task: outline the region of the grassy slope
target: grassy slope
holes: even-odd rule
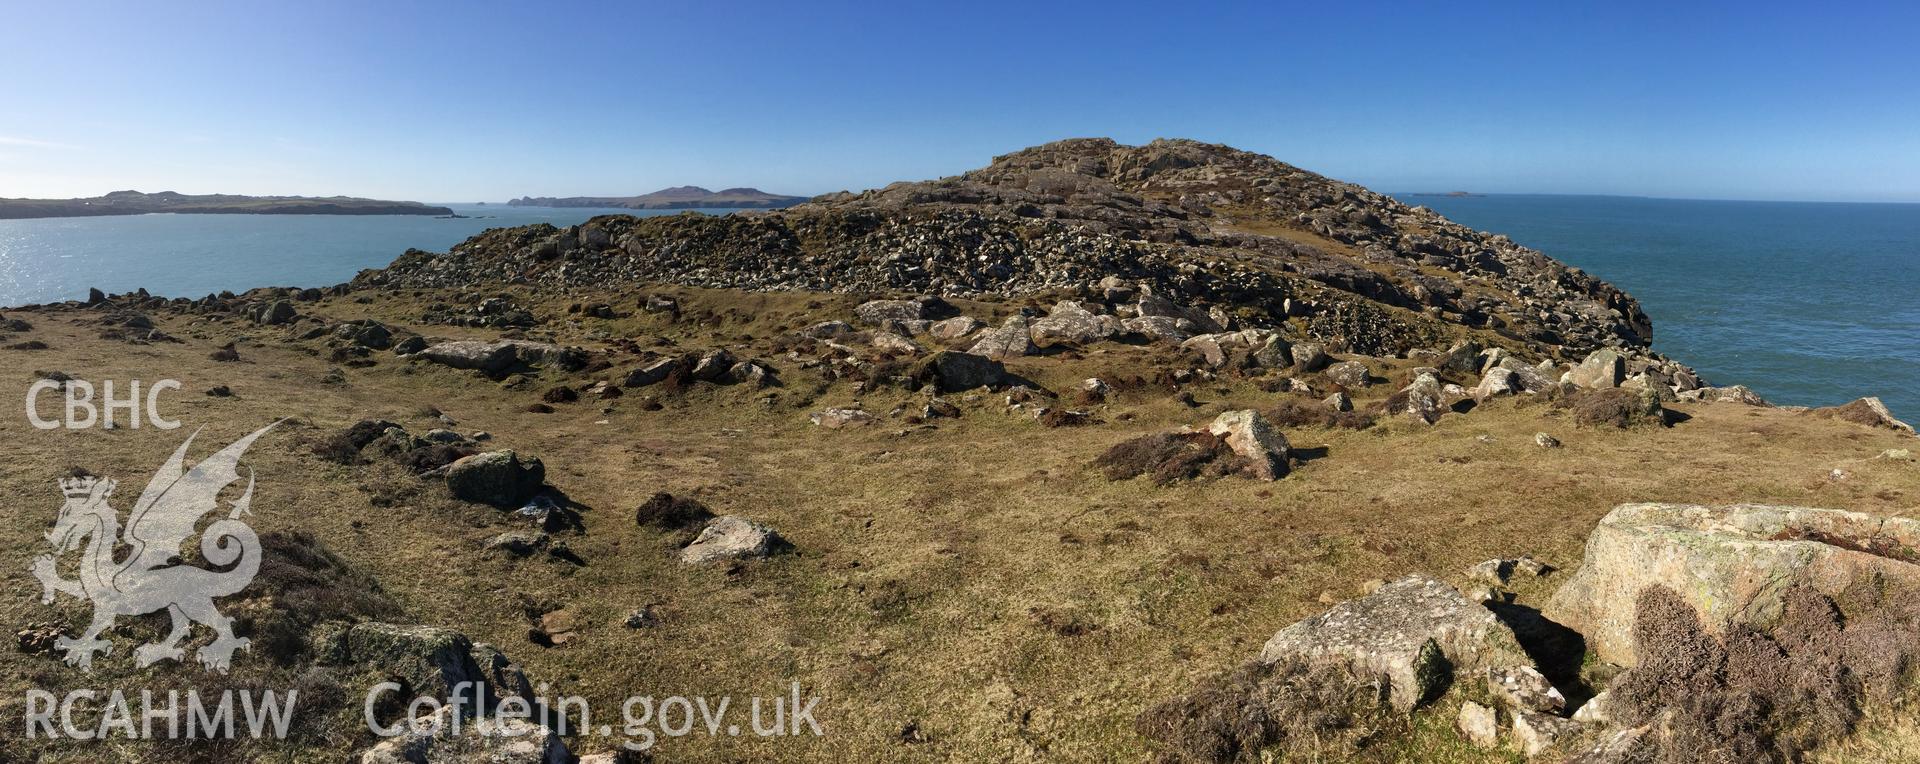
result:
[[[52,351],[6,351],[0,384],[24,392],[34,369],[60,369],[83,379],[179,378],[185,386],[165,407],[187,430],[33,431],[18,413],[0,420],[8,465],[0,489],[16,497],[0,527],[0,569],[20,572],[0,594],[0,616],[17,625],[57,617],[78,626],[86,606],[42,607],[26,570],[60,501],[53,480],[74,464],[122,480],[115,504],[124,512],[146,478],[193,427],[207,427],[192,458],[279,417],[297,418],[257,445],[247,459],[258,475],[255,528],[306,528],[373,573],[419,618],[498,644],[559,692],[586,694],[607,715],[628,695],[775,695],[794,679],[820,697],[825,739],[681,738],[662,747],[674,760],[1138,760],[1148,751],[1130,721],[1148,703],[1185,691],[1196,678],[1252,657],[1270,633],[1373,580],[1423,570],[1448,577],[1489,556],[1529,554],[1570,569],[1593,522],[1624,501],[1773,502],[1906,515],[1920,514],[1920,467],[1871,458],[1912,439],[1784,412],[1728,404],[1679,406],[1693,419],[1667,431],[1580,431],[1541,407],[1502,401],[1429,428],[1395,422],[1368,432],[1289,431],[1294,446],[1326,452],[1278,484],[1231,480],[1163,488],[1105,481],[1086,465],[1108,445],[1138,433],[1202,422],[1221,409],[1266,406],[1278,397],[1243,384],[1194,388],[1202,407],[1190,410],[1153,391],[1125,394],[1101,410],[1105,425],[1054,431],[1000,412],[997,396],[979,394],[961,419],[899,437],[900,422],[832,432],[807,425],[806,412],[859,401],[878,414],[913,396],[893,391],[856,397],[848,382],[820,390],[811,375],[776,357],[787,384],[769,404],[745,388],[703,388],[644,412],[638,397],[563,405],[553,415],[523,413],[538,389],[511,391],[473,375],[391,359],[325,386],[326,360],[278,343],[281,331],[164,318],[186,345],[126,346],[72,323],[91,314],[28,315]],[[483,557],[481,542],[517,525],[506,513],[451,501],[442,487],[382,469],[331,466],[307,454],[303,441],[366,417],[387,417],[423,433],[428,404],[548,463],[549,481],[586,506],[587,535],[567,541],[588,566]],[[716,321],[675,323],[642,314],[612,322],[589,319],[563,336],[667,336],[692,349],[850,314],[850,297],[673,292],[693,311],[713,308]],[[632,525],[631,508],[662,489],[775,525],[799,551],[731,573],[679,565],[669,535]],[[1058,390],[1085,376],[1138,368],[1146,351],[1115,345],[1073,356],[1022,359],[1014,368]],[[529,645],[517,593],[568,603],[585,623],[584,634],[560,650]],[[1423,717],[1416,739],[1380,757],[1443,761],[1500,760],[1459,747],[1445,707]],[[31,676],[58,687],[93,686],[86,677],[38,656],[0,654],[3,697],[18,698]],[[302,310],[403,320],[411,311],[385,300],[366,306],[335,300]],[[620,625],[628,611],[651,603],[665,618],[661,627],[633,631]],[[241,364],[212,363],[206,353],[229,338],[243,335]],[[1567,443],[1563,450],[1537,449],[1531,436],[1544,429]],[[129,670],[127,637],[106,665]],[[200,395],[216,383],[233,387],[231,400]],[[418,326],[432,337],[486,332]],[[582,742],[575,752],[606,750],[610,742]],[[911,723],[927,740],[900,742]]]

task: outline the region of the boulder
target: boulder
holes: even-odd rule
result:
[[[291,302],[284,300],[278,300],[259,307],[253,315],[253,320],[257,323],[264,325],[281,325],[290,323],[299,316]]]
[[[809,419],[813,424],[828,429],[838,429],[860,425],[865,425],[874,421],[874,417],[866,411],[852,408],[830,408],[810,415]]]
[[[1016,315],[1009,318],[1002,326],[986,332],[972,347],[969,352],[992,360],[999,361],[1011,357],[1032,355],[1038,352],[1038,348],[1034,345],[1030,332],[1030,322],[1025,316]]]
[[[1209,334],[1192,337],[1180,343],[1181,350],[1198,355],[1207,366],[1214,368],[1219,368],[1225,365],[1228,359],[1227,350],[1222,344],[1218,335]]]
[[[956,351],[942,351],[931,356],[925,365],[938,392],[951,393],[1004,384],[1009,376],[1002,362],[980,355]]]
[[[714,349],[701,354],[694,363],[689,373],[693,379],[706,382],[718,382],[723,380],[729,371],[738,361],[725,349]]]
[[[1534,436],[1534,440],[1537,446],[1550,449],[1559,448],[1563,445],[1558,439],[1545,432],[1539,432]]]
[[[1463,374],[1472,374],[1480,371],[1482,350],[1478,343],[1471,340],[1463,340],[1454,344],[1441,356],[1436,364],[1441,370]]]
[[[1673,590],[1700,612],[1704,628],[1717,634],[1738,623],[1766,629],[1776,624],[1782,613],[1782,592],[1800,583],[1833,597],[1856,585],[1898,592],[1920,592],[1920,524],[1917,520],[1824,509],[1756,505],[1710,506],[1650,503],[1619,505],[1603,518],[1587,540],[1584,564],[1554,596],[1544,611],[1549,618],[1582,633],[1597,657],[1625,667],[1638,664],[1632,637],[1638,595],[1656,584]]]
[[[1448,686],[1452,671],[1477,671],[1493,666],[1528,665],[1528,660],[1511,630],[1488,610],[1445,583],[1426,575],[1412,575],[1381,586],[1365,597],[1349,601],[1280,630],[1265,645],[1259,658],[1268,664],[1287,658],[1342,664],[1360,676],[1376,678],[1387,691],[1388,703],[1396,709],[1409,712]]]
[[[1353,410],[1353,404],[1350,396],[1344,392],[1336,392],[1324,399],[1324,404],[1334,411],[1341,412],[1349,412]]]
[[[1618,387],[1625,379],[1625,367],[1624,360],[1617,351],[1610,348],[1602,348],[1591,353],[1571,371],[1570,383],[1585,388],[1595,388]]]
[[[1348,389],[1361,389],[1367,387],[1371,384],[1371,376],[1369,368],[1364,364],[1357,361],[1344,361],[1330,365],[1326,368],[1324,375],[1328,380]]]
[[[463,457],[449,465],[446,475],[447,484],[455,496],[463,500],[485,503],[504,508],[516,508],[523,505],[544,487],[545,469],[543,463],[536,457],[523,457],[511,450],[501,450]]]
[[[1642,373],[1631,376],[1621,383],[1620,388],[1644,394],[1650,397],[1656,402],[1663,403],[1677,401],[1678,397],[1670,385],[1657,376],[1646,373]]]
[[[934,297],[922,297],[908,300],[878,300],[860,304],[855,310],[855,317],[863,323],[878,326],[890,321],[899,321],[903,322],[934,319],[947,307],[945,303]]]
[[[410,335],[394,343],[392,347],[392,352],[397,355],[409,355],[419,353],[427,348],[428,344],[425,338],[418,335]]]
[[[1726,403],[1739,403],[1752,406],[1771,407],[1770,403],[1751,389],[1743,385],[1735,385],[1724,387],[1702,387],[1680,393],[1676,396],[1683,401]]]
[[[702,564],[717,561],[762,558],[769,556],[783,541],[776,531],[769,527],[742,517],[729,515],[716,518],[703,529],[694,542],[681,550],[680,559],[685,564]]]
[[[517,340],[502,340],[491,342],[464,340],[439,343],[421,350],[417,355],[425,360],[458,369],[476,370],[497,375],[523,366],[554,365],[564,369],[573,369],[583,365],[586,353],[577,348],[568,348],[551,344]]]
[[[1546,392],[1557,386],[1557,382],[1551,378],[1540,367],[1529,365],[1515,357],[1507,356],[1500,361],[1498,368],[1506,369],[1514,373],[1515,382],[1520,390],[1536,394]]]
[[[1235,454],[1247,460],[1253,477],[1263,480],[1274,480],[1286,475],[1289,470],[1289,458],[1290,446],[1285,436],[1278,431],[1260,414],[1252,410],[1222,412],[1209,426],[1210,433],[1223,439]]]
[[[454,630],[427,626],[408,626],[377,622],[364,622],[352,626],[346,631],[340,645],[342,653],[333,657],[342,662],[367,669],[402,682],[412,695],[448,700],[459,683],[482,681],[482,672],[472,654],[474,645],[468,637]]]
[[[1519,382],[1515,373],[1508,369],[1495,367],[1488,370],[1472,391],[1472,396],[1476,401],[1481,402],[1500,395],[1514,395],[1519,388]]]
[[[485,543],[484,548],[489,551],[500,551],[515,557],[527,557],[547,548],[550,540],[547,534],[524,531],[512,531],[499,534],[491,538]]]
[[[899,334],[884,331],[873,333],[869,344],[873,347],[880,350],[901,355],[917,355],[922,352],[922,348],[910,339]]]
[[[927,332],[935,339],[945,342],[949,342],[961,339],[985,326],[984,322],[968,316],[961,316],[933,322]]]
[[[1121,331],[1120,321],[1115,317],[1094,312],[1081,303],[1072,301],[1061,301],[1045,317],[1032,321],[1030,336],[1036,342],[1051,344],[1061,343],[1083,345],[1105,339]]]
[[[333,330],[334,337],[375,350],[384,350],[393,346],[393,334],[391,329],[379,321],[365,320],[342,324]]]
[[[734,384],[745,385],[756,388],[768,387],[777,384],[773,370],[769,367],[756,361],[742,361],[731,366],[722,380],[728,384]]]
[[[1293,346],[1291,354],[1295,367],[1303,372],[1312,372],[1325,368],[1331,363],[1331,359],[1326,353],[1324,345],[1316,343],[1300,343]]]
[[[854,333],[854,327],[844,321],[828,320],[813,324],[800,330],[801,335],[815,339],[833,339]]]
[[[1832,418],[1872,427],[1891,430],[1909,435],[1915,434],[1915,428],[1894,417],[1882,401],[1877,397],[1863,397],[1842,406],[1810,409],[1807,414],[1827,418]]]
[[[1196,328],[1192,322],[1185,319],[1171,316],[1136,316],[1122,321],[1122,327],[1128,332],[1152,339],[1179,342],[1194,336]]]
[[[620,384],[624,387],[642,387],[658,383],[665,380],[683,361],[677,357],[659,358],[628,373]]]
[[[1293,366],[1292,345],[1276,334],[1270,336],[1253,352],[1252,357],[1255,363],[1264,368],[1275,369],[1284,369]]]
[[[1404,413],[1407,417],[1428,425],[1435,423],[1446,410],[1443,402],[1444,390],[1438,379],[1430,373],[1422,373],[1414,381],[1401,391],[1406,397]]]
[[[509,716],[487,716],[476,719],[456,718],[457,710],[449,705],[434,713],[408,720],[399,735],[385,740],[363,753],[359,759],[360,764],[468,764],[476,761],[491,764],[569,764],[576,760],[553,729],[535,722]]]

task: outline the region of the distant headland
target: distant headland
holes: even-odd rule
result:
[[[560,207],[612,207],[632,209],[681,209],[714,208],[768,209],[785,207],[807,201],[807,197],[771,194],[754,188],[730,188],[715,192],[699,186],[682,186],[668,188],[642,195],[626,197],[524,197],[507,202],[511,206]]]
[[[67,199],[0,199],[0,219],[133,215],[157,213],[208,214],[312,214],[335,215],[422,215],[445,216],[454,214],[450,208],[407,201],[390,201],[349,197],[254,196],[223,194],[190,195],[173,192],[144,193],[130,190],[113,192],[99,197]]]

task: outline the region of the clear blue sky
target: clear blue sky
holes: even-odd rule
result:
[[[357,195],[437,201],[501,200],[518,195],[633,194],[680,183],[807,194],[952,174],[1019,147],[1070,136],[1110,136],[1128,143],[1171,135],[1228,143],[1382,190],[1636,194],[1685,197],[1920,201],[1920,10],[1913,4],[1547,2],[1269,3],[776,3],[76,2],[0,1],[0,196],[78,196],[120,189]]]

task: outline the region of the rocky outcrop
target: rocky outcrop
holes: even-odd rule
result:
[[[1629,667],[1638,663],[1632,632],[1636,600],[1644,589],[1657,585],[1672,589],[1698,611],[1707,630],[1718,633],[1735,624],[1769,627],[1781,616],[1781,595],[1793,585],[1805,585],[1833,597],[1857,585],[1920,593],[1920,521],[1824,509],[1752,505],[1714,507],[1679,504],[1625,504],[1611,510],[1589,537],[1583,564],[1546,607],[1547,616],[1585,635],[1589,647],[1604,660]]]
[[[439,343],[419,351],[416,355],[425,360],[457,369],[476,370],[491,374],[503,374],[519,368],[551,365],[567,370],[577,369],[585,364],[585,351],[552,344],[517,340],[479,341],[465,340]]]
[[[1396,710],[1412,710],[1445,688],[1456,672],[1531,663],[1511,630],[1484,607],[1437,579],[1416,574],[1381,586],[1370,595],[1344,603],[1279,631],[1265,644],[1259,659],[1270,663],[1286,658],[1337,662],[1363,676],[1376,677],[1387,690],[1387,700]]]
[[[1813,416],[1837,419],[1876,428],[1885,429],[1909,435],[1915,434],[1914,427],[1896,418],[1878,397],[1865,397],[1841,406],[1811,409],[1807,413]]]
[[[487,231],[442,254],[410,251],[385,269],[360,274],[356,287],[439,287],[520,281],[538,286],[599,286],[656,281],[724,288],[1015,296],[1062,290],[1135,300],[1113,315],[1131,333],[1174,339],[1246,326],[1270,328],[1294,318],[1308,335],[1359,353],[1384,354],[1433,344],[1456,327],[1562,358],[1604,346],[1645,346],[1651,327],[1635,301],[1617,289],[1502,237],[1477,232],[1379,194],[1229,147],[1175,139],[1128,147],[1100,138],[1052,143],[1000,157],[986,168],[940,180],[896,184],[857,194],[829,194],[782,211],[723,216],[601,217],[569,229],[538,225]]]

